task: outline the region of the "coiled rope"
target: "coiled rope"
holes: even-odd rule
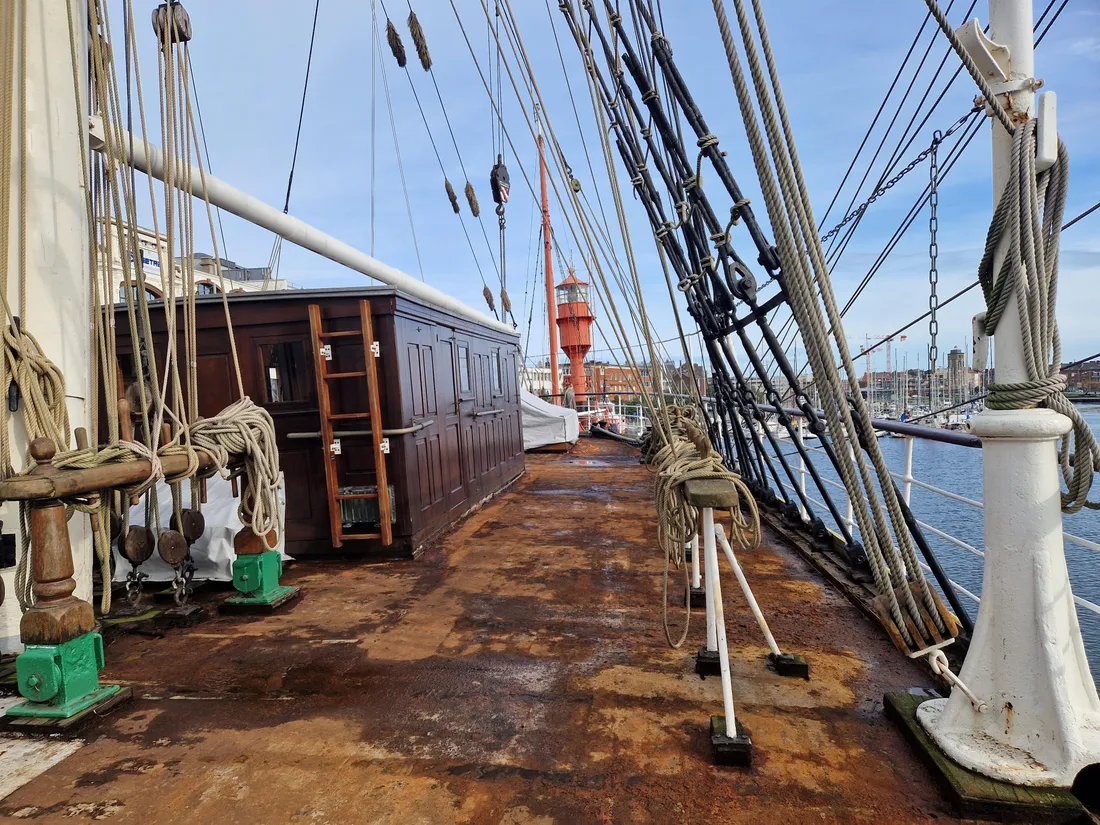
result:
[[[1067,492],[1061,495],[1062,510],[1070,514],[1083,508],[1100,509],[1100,502],[1087,501],[1095,470],[1100,468],[1100,446],[1086,421],[1065,395],[1066,379],[1061,373],[1061,345],[1055,314],[1058,275],[1060,235],[1069,181],[1068,152],[1060,140],[1055,164],[1038,174],[1035,167],[1036,121],[1030,120],[1018,127],[1013,137],[1010,173],[992,220],[978,274],[987,305],[985,326],[987,334],[994,334],[1014,294],[1021,321],[1024,359],[1028,380],[1014,383],[991,383],[986,404],[990,409],[1005,410],[1047,407],[1072,419],[1072,431],[1060,440],[1059,461]],[[998,270],[994,272],[996,251],[1007,240],[1006,252]]]
[[[662,583],[662,621],[666,639],[671,647],[679,648],[687,638],[691,616],[690,599],[686,600],[684,625],[679,638],[674,640],[668,622],[668,583],[670,566],[683,570],[685,586],[689,583],[684,551],[685,544],[697,533],[699,510],[688,503],[683,489],[687,481],[702,479],[718,479],[730,482],[736,487],[748,511],[747,515],[738,507],[730,511],[733,542],[741,550],[758,548],[761,538],[759,514],[755,500],[739,475],[726,468],[721,455],[712,449],[707,438],[694,422],[701,417],[696,408],[669,406],[668,411],[673,437],[651,456],[650,462],[656,469],[655,494],[658,523],[658,544],[662,549],[665,562]]]

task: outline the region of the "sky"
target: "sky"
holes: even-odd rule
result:
[[[429,47],[453,142],[430,76],[420,69],[405,20],[411,6],[404,0],[375,5],[381,39],[372,80],[371,2],[322,0],[289,213],[483,311],[482,274],[495,291],[498,230],[487,179],[495,159],[492,109],[449,0],[412,0]],[[291,163],[314,9],[312,0],[185,0],[195,32],[190,49],[213,175],[281,209]],[[926,13],[922,0],[784,0],[765,4],[771,38],[815,214],[823,215]],[[1100,200],[1100,142],[1093,131],[1100,118],[1100,2],[1070,0],[1036,53],[1036,73],[1058,97],[1058,128],[1070,154],[1072,174],[1066,214],[1070,218]],[[553,0],[511,0],[552,128],[587,197],[608,199],[609,187],[580,59]],[[710,3],[700,0],[664,0],[664,30],[682,74],[763,224],[765,214]],[[538,279],[538,209],[520,166],[537,182],[537,154],[519,103],[505,76],[501,108],[516,153],[506,152],[513,188],[506,210],[506,279],[525,352],[532,357],[546,354],[545,287]],[[988,124],[939,188],[939,296],[943,299],[974,280],[992,207]],[[890,333],[928,308],[928,215],[925,209],[849,313],[844,326],[852,348]],[[1063,235],[1058,315],[1066,361],[1100,351],[1095,319],[1100,303],[1100,209]],[[929,179],[924,162],[872,206],[831,277],[840,302],[845,302]],[[653,329],[662,340],[675,337],[674,319],[648,224],[620,168],[633,247]],[[280,275],[301,287],[355,286],[369,279],[288,243],[282,249]],[[272,234],[226,213],[222,254],[245,266],[266,266],[275,240]],[[971,107],[976,90],[964,71],[904,155],[911,158]],[[938,351],[969,344],[972,315],[984,308],[976,289],[940,312]],[[133,0],[147,104],[156,107],[156,40],[147,22],[155,0]],[[489,30],[480,0],[452,0],[484,70],[490,56]],[[923,364],[930,335],[923,321],[894,344],[895,365]],[[902,117],[907,119],[948,47],[939,34]],[[387,9],[405,42],[409,73],[399,69],[383,38]],[[582,261],[554,201],[550,209],[563,260]],[[468,240],[446,197],[432,139],[461,202]],[[469,215],[461,189],[467,178],[474,184],[482,210],[481,225]],[[743,230],[734,230],[733,244],[750,263],[757,254]],[[721,212],[730,205],[706,170],[703,182]],[[970,0],[946,3],[953,24],[961,24]],[[837,220],[856,191],[850,181],[827,223]],[[603,337],[598,333],[593,356],[616,361]],[[122,1],[109,0],[113,25],[121,27]],[[930,24],[918,42],[918,57],[933,39]],[[908,74],[886,110],[889,116],[909,81]],[[410,76],[430,129],[430,137],[411,91]],[[881,121],[869,144],[876,147],[884,129]],[[941,79],[958,66],[952,54]],[[209,238],[198,236],[197,249],[210,248]],[[576,119],[565,77],[575,93]],[[974,12],[985,23],[985,1]],[[519,79],[525,109],[531,102]],[[1035,0],[1037,17],[1048,0]],[[606,318],[599,329],[612,338]]]

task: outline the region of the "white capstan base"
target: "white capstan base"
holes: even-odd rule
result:
[[[1006,744],[974,728],[946,730],[943,716],[951,700],[945,698],[926,701],[916,709],[917,719],[947,756],[960,765],[990,778],[1018,785],[1069,788],[1081,769],[1100,762],[1100,730],[1095,726],[1077,731],[1079,741],[1072,744],[1060,765],[1049,766],[1039,762],[1032,752]]]
[[[985,494],[985,553],[982,598],[969,651],[958,676],[986,707],[980,714],[961,690],[953,690],[950,698],[927,701],[917,709],[917,718],[939,747],[958,764],[992,778],[1020,785],[1070,787],[1081,769],[1100,762],[1100,704],[1083,645],[1064,555],[1060,505],[1060,486],[1055,449],[1057,438],[1069,430],[1070,420],[1048,409],[986,412],[976,418],[970,427],[983,441],[983,478]]]

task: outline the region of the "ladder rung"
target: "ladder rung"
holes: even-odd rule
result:
[[[362,332],[359,330],[348,330],[346,331],[338,331],[320,332],[318,336],[322,338],[343,337],[351,337],[353,336],[362,337]]]
[[[354,413],[350,413],[332,414],[329,416],[329,420],[340,420],[361,419],[370,418],[370,412],[356,412]]]
[[[343,540],[379,539],[383,536],[379,533],[349,534],[342,533],[340,537]]]
[[[340,378],[365,377],[368,374],[364,371],[360,371],[358,372],[334,373],[328,373],[323,376],[327,379]]]
[[[357,493],[355,494],[338,494],[335,496],[337,500],[347,500],[370,499],[374,499],[378,498],[378,493]]]

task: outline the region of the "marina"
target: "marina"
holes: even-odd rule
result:
[[[1081,71],[1097,53],[1099,14],[1072,0],[875,3],[786,6],[765,0],[719,0],[687,7],[650,0],[410,0],[252,7],[201,0],[16,0],[0,6],[0,613],[0,820],[133,823],[280,822],[501,825],[728,822],[918,823],[983,821],[1083,825],[1100,821],[1100,499],[1093,484],[1100,467],[1100,354],[1091,323],[1096,205],[1081,207],[1098,168],[1084,123],[1096,97]]]

